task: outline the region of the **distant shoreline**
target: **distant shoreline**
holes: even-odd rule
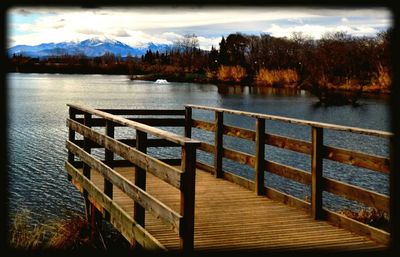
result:
[[[225,85],[230,86],[235,85],[246,86],[275,88],[303,90],[312,91],[309,86],[300,85],[301,83],[287,85],[271,86],[260,85],[253,81],[236,82],[230,81],[219,81],[214,79],[210,79],[205,76],[205,74],[197,73],[168,74],[157,73],[129,75],[130,74],[119,72],[89,72],[86,70],[81,70],[62,72],[58,70],[39,70],[41,71],[34,70],[12,71],[12,70],[7,73],[26,74],[32,73],[35,74],[59,74],[82,75],[121,75],[126,76],[127,80],[132,80],[155,81],[158,79],[164,79],[170,82],[191,83],[208,84]],[[366,86],[361,93],[369,95],[377,95],[388,96],[392,92],[385,90],[385,91],[376,89],[376,87]],[[358,91],[358,87],[344,86],[340,87],[331,85],[329,88],[332,92],[343,93],[350,93]]]

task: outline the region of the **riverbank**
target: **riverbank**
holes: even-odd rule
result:
[[[374,80],[369,84],[361,86],[354,81],[347,81],[341,84],[337,83],[336,84],[328,82],[323,86],[321,85],[316,87],[311,85],[310,83],[305,83],[298,80],[296,75],[289,71],[281,71],[281,73],[277,72],[275,76],[270,76],[266,75],[262,78],[257,78],[256,80],[246,79],[239,80],[229,79],[219,79],[214,76],[211,76],[207,74],[195,73],[172,73],[174,74],[157,73],[134,75],[129,76],[130,80],[136,80],[155,81],[158,79],[164,79],[170,82],[204,83],[205,84],[232,85],[248,85],[261,88],[265,87],[272,88],[277,88],[305,90],[313,92],[316,88],[322,91],[327,91],[341,93],[355,93],[359,92],[363,93],[379,95],[379,94],[386,95],[390,94],[391,90],[389,85],[391,80],[387,75],[383,78]]]

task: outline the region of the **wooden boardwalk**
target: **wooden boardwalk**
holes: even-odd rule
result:
[[[265,197],[256,195],[251,191],[223,179],[216,179],[211,173],[196,169],[196,190],[194,250],[201,250],[296,250],[300,249],[327,250],[359,250],[384,249],[385,246],[341,228],[336,227],[324,221],[316,221],[303,211],[269,199]],[[158,179],[152,175],[148,173],[146,187],[146,191],[179,213],[180,199],[179,190]],[[150,213],[146,212],[145,228],[169,250],[179,250],[179,237],[174,231]],[[126,211],[133,217],[133,201],[120,190],[115,187],[113,199]],[[134,181],[134,167],[129,168],[115,168],[119,173],[130,181]],[[103,187],[103,178],[97,171],[92,171],[92,180],[99,188]]]
[[[69,179],[82,193],[85,199],[86,213],[92,232],[96,230],[103,218],[109,221],[133,246],[140,245],[147,250],[177,250],[189,253],[195,250],[286,250],[327,250],[331,251],[386,250],[391,242],[391,233],[355,220],[323,206],[323,191],[354,201],[387,214],[391,213],[390,197],[386,195],[352,184],[323,176],[323,160],[327,159],[340,164],[363,168],[389,176],[391,172],[391,161],[389,157],[335,147],[324,143],[324,130],[329,129],[354,134],[391,140],[393,135],[388,132],[357,128],[226,109],[189,105],[183,110],[100,110],[77,105],[69,105],[69,117],[66,122],[69,132],[66,142],[68,157],[65,166]],[[266,145],[309,156],[311,170],[304,170],[267,160]],[[271,173],[309,186],[311,199],[307,201],[265,185],[265,177]],[[266,124],[275,121],[310,127],[311,141],[306,141],[269,133]],[[223,158],[251,167],[254,171],[254,180],[247,179],[223,169]],[[255,131],[224,124],[224,114],[244,116],[255,120]],[[254,142],[254,155],[224,146],[225,136]],[[147,153],[147,148],[173,147],[179,151],[181,158],[161,159]],[[192,128],[214,133],[214,144],[192,138]],[[214,121],[192,118],[192,110],[214,112]],[[197,160],[197,150],[213,155],[213,166]],[[159,128],[165,126],[184,127],[184,137]],[[136,132],[121,138],[115,130],[121,127]],[[104,159],[91,152],[93,148],[104,149]]]

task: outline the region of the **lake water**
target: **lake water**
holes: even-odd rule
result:
[[[387,131],[390,129],[388,100],[378,98],[361,99],[361,107],[342,106],[323,108],[314,108],[317,98],[304,91],[291,90],[261,89],[239,86],[218,86],[209,84],[179,83],[158,84],[147,81],[131,81],[125,76],[95,75],[23,74],[8,74],[8,161],[10,210],[11,214],[24,208],[32,212],[36,220],[68,216],[72,212],[83,212],[83,202],[80,194],[67,180],[63,165],[67,157],[65,142],[67,138],[67,130],[65,123],[68,113],[67,103],[76,103],[96,108],[171,109],[182,109],[185,104],[195,104],[236,109],[269,114]],[[324,161],[324,175],[386,194],[388,193],[388,179],[386,175],[328,161]],[[386,140],[365,136],[350,136],[346,133],[330,131],[326,131],[324,143],[379,155],[388,156],[388,146]],[[266,147],[266,158],[306,170],[310,170],[310,162],[307,156],[277,149],[273,147]],[[309,195],[309,188],[302,185],[270,174],[266,179],[266,183],[303,199]],[[269,132],[309,140],[310,136],[309,128],[268,121],[266,127]],[[324,204],[329,207],[358,208],[353,202],[334,197],[329,194],[324,194]],[[226,137],[225,143],[227,147],[254,154],[254,144]],[[226,123],[248,128],[254,128],[254,120],[226,115]],[[224,168],[252,178],[252,170],[224,159]],[[194,129],[193,136],[212,143],[212,136],[208,133]],[[213,119],[212,114],[195,110],[194,117],[206,120]],[[212,162],[211,156],[199,152],[198,158],[206,162]],[[183,130],[168,128],[182,134]]]

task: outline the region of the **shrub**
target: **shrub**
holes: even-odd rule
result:
[[[242,67],[237,65],[235,66],[229,66],[221,65],[218,70],[217,75],[218,80],[224,82],[234,82],[238,83],[240,82],[245,78],[246,74],[246,70]]]
[[[270,70],[263,68],[261,68],[257,73],[254,79],[256,83],[260,85],[273,86],[283,86],[292,85],[296,84],[299,80],[299,77],[296,71],[292,69],[274,70]]]
[[[388,231],[389,223],[389,216],[386,212],[379,210],[375,208],[369,208],[367,209],[361,209],[361,210],[357,212],[349,210],[345,210],[338,213],[340,213],[352,219],[354,219],[358,221],[378,228],[383,229]]]
[[[28,210],[23,210],[14,216],[10,229],[9,245],[13,248],[23,250],[46,249],[46,248],[57,249],[75,249],[83,247],[93,247],[89,239],[88,225],[85,219],[77,215],[75,215],[71,218],[67,220],[57,220],[46,222],[45,224],[35,225],[32,224],[30,214]]]
[[[377,68],[377,72],[375,77],[372,80],[372,86],[376,86],[377,87],[381,90],[385,91],[389,91],[391,86],[391,78],[390,73],[388,68],[383,66],[384,65],[379,64]]]

